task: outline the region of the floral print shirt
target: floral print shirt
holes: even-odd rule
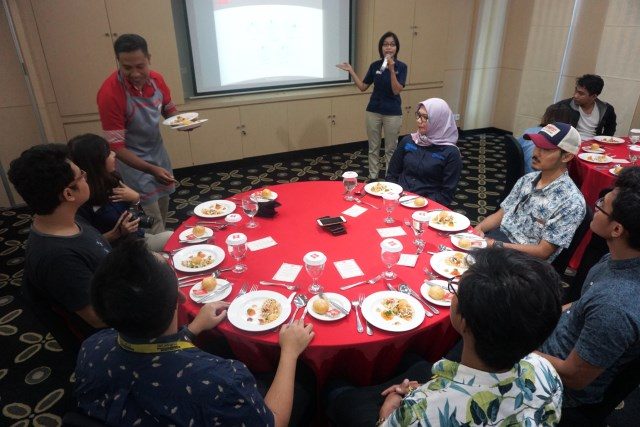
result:
[[[543,189],[535,189],[540,177],[540,172],[535,172],[525,175],[518,180],[510,193],[501,204],[504,214],[501,225],[501,229],[512,243],[523,244],[538,244],[542,239],[558,247],[548,259],[551,263],[563,248],[569,247],[575,232],[585,216],[586,207],[584,198],[566,171]]]
[[[557,372],[547,360],[535,354],[529,354],[507,372],[499,373],[490,373],[470,368],[443,358],[432,367],[433,378],[406,396],[398,409],[393,412],[383,424],[385,426],[432,426],[451,427],[479,425],[502,426],[552,426],[559,422],[561,414],[563,386]]]

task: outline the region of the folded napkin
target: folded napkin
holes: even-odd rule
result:
[[[273,201],[258,202],[258,211],[256,216],[266,218],[270,218],[274,217],[277,213],[275,209],[282,205],[275,200],[271,200]]]

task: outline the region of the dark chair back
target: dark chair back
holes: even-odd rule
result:
[[[522,148],[516,138],[511,135],[504,135],[504,143],[503,141],[506,157],[506,176],[504,189],[499,199],[498,203],[500,203],[508,196],[518,179],[524,175],[525,167],[524,156]]]
[[[590,223],[593,217],[593,210],[587,205],[585,215],[575,232],[569,247],[560,252],[560,254],[556,257],[552,263],[552,265],[558,273],[562,276],[575,252],[590,228]]]

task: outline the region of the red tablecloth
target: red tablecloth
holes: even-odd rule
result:
[[[270,280],[283,262],[301,265],[304,254],[315,249],[327,255],[328,261],[320,281],[327,292],[338,292],[353,300],[360,293],[369,294],[387,289],[383,280],[341,292],[338,287],[375,276],[383,271],[384,267],[380,259],[380,237],[375,228],[389,227],[383,221],[385,211],[370,208],[357,218],[347,217],[347,234],[335,237],[318,226],[315,219],[325,215],[336,216],[354,204],[343,200],[343,187],[341,182],[329,181],[315,181],[272,186],[281,204],[275,217],[270,219],[258,218],[259,228],[251,229],[245,228],[246,219],[237,227],[230,227],[217,233],[212,243],[226,249],[225,240],[228,234],[236,230],[246,234],[250,242],[270,235],[277,242],[276,246],[254,252],[249,252],[244,260],[249,270],[239,275],[227,273],[222,276],[235,283],[230,296],[226,300],[231,302],[243,282],[256,283],[260,280]],[[369,384],[391,375],[404,351],[410,349],[433,361],[443,356],[458,338],[450,324],[448,308],[441,307],[439,315],[425,319],[419,327],[409,332],[395,333],[374,329],[374,335],[358,334],[353,309],[347,318],[332,322],[324,322],[307,315],[306,322],[313,323],[316,336],[301,357],[315,370],[320,385],[332,377],[344,378],[359,384]],[[277,331],[258,333],[245,332],[224,321],[217,328],[226,337],[237,357],[257,372],[276,369],[279,351]],[[434,230],[427,230],[422,237],[428,242],[415,268],[397,266],[393,268],[400,277],[391,283],[407,282],[417,293],[425,277],[423,270],[429,263],[430,255],[425,252],[435,250],[438,243],[450,244],[448,237],[439,236]],[[395,226],[402,226],[409,234],[397,238],[403,243],[406,253],[415,253],[414,236],[401,222],[416,210],[399,205],[394,212]],[[332,262],[354,258],[365,275],[343,280]],[[182,307],[182,320],[188,320],[199,311],[200,306],[189,299]],[[178,247],[177,235],[186,227],[193,225],[199,219],[192,217],[177,230],[167,244],[168,250]],[[303,268],[294,283],[300,286],[300,292],[310,296],[307,290],[310,280]],[[367,195],[364,200],[381,207],[381,198]],[[261,287],[289,296],[289,290],[276,287]],[[221,266],[233,266],[233,260],[227,255]],[[441,208],[438,204],[430,201],[426,209]],[[182,288],[183,293],[188,297],[189,288]]]

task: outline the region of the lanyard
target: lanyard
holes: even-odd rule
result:
[[[144,353],[148,354],[153,353],[179,351],[192,348],[195,348],[195,345],[188,341],[176,341],[164,343],[154,343],[136,344],[127,342],[118,334],[118,343],[120,347],[128,351],[138,353]]]

